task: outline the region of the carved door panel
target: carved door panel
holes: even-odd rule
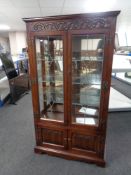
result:
[[[40,146],[43,146],[48,149],[48,148],[60,150],[64,150],[67,149],[67,140],[68,142],[67,137],[67,131],[66,129],[61,127],[62,126],[57,126],[57,128],[54,124],[54,126],[48,126],[50,125],[44,126],[40,126],[42,125],[37,124],[36,131],[37,144]]]
[[[96,157],[98,156],[103,157],[103,149],[104,149],[103,145],[104,141],[104,138],[100,133],[92,131],[89,128],[84,130],[78,129],[80,130],[73,129],[69,130],[68,137],[69,135],[68,144],[69,144],[68,147],[71,152],[78,154],[82,154],[86,156],[92,156]]]

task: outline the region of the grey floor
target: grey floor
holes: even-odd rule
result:
[[[96,165],[84,163],[82,162],[65,160],[61,158],[53,157],[46,155],[39,155],[34,153],[33,150],[35,144],[33,123],[31,98],[30,94],[26,95],[17,102],[17,105],[7,105],[1,108],[0,109],[0,175],[129,175],[131,171],[131,112],[117,112],[109,114],[108,123],[107,136],[105,156],[106,162],[107,163],[105,168],[101,168],[96,166]]]

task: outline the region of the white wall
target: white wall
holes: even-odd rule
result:
[[[11,54],[16,54],[17,52],[16,38],[16,32],[9,32],[9,40],[10,44]]]
[[[10,43],[11,53],[13,55],[17,55],[21,53],[22,53],[22,48],[23,48],[27,47],[26,36],[26,32],[9,32],[9,39]]]
[[[131,9],[129,9],[123,10],[125,9],[121,10],[121,12],[118,16],[117,21],[116,32],[118,33],[119,41],[120,46],[131,46],[131,19],[130,21],[131,17]]]

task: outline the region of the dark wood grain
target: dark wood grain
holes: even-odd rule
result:
[[[108,109],[109,98],[111,78],[112,63],[114,46],[114,41],[116,22],[116,18],[120,11],[112,11],[114,12],[109,12],[86,14],[69,15],[59,16],[40,18],[24,18],[27,28],[28,48],[29,52],[30,68],[30,74],[32,85],[32,95],[34,118],[35,132],[36,138],[36,142],[35,153],[46,153],[52,155],[59,156],[67,159],[71,159],[89,162],[90,163],[94,163],[100,166],[105,166],[104,154],[105,148],[106,132]],[[36,56],[35,42],[35,38],[39,38],[47,36],[52,37],[59,36],[63,39],[63,79],[64,85],[63,104],[57,105],[63,107],[59,112],[58,107],[54,106],[55,113],[52,112],[49,105],[42,110],[44,111],[40,111],[38,80]],[[93,118],[97,118],[97,124],[91,125],[83,123],[84,124],[77,123],[73,117],[79,116],[84,118],[84,115],[79,115],[79,107],[73,109],[72,104],[72,94],[76,94],[80,93],[81,86],[72,85],[73,78],[73,73],[78,76],[81,70],[85,69],[85,66],[89,67],[90,66],[91,70],[96,69],[102,72],[101,79],[101,86],[100,103],[99,107],[94,107],[97,109],[97,113]],[[104,59],[102,63],[95,61],[90,62],[89,60],[79,63],[79,69],[75,70],[72,60],[73,55],[72,54],[73,49],[72,46],[72,39],[74,35],[87,35],[92,37],[95,36],[104,36]],[[50,53],[52,53],[52,57],[54,57],[54,48],[53,43],[54,42],[50,41]],[[90,50],[88,54],[94,57],[98,55],[98,51]],[[41,66],[42,66],[42,77],[46,76],[45,65],[44,61]],[[80,52],[80,45],[78,51],[79,57],[87,55],[86,51]],[[55,69],[54,64],[52,70],[51,74],[55,73]],[[43,83],[43,92],[47,84]],[[41,51],[44,52],[43,46],[41,44]],[[57,54],[62,56],[61,52],[57,53]],[[71,111],[74,110],[74,115]],[[86,117],[92,117],[90,115]],[[63,120],[58,118],[64,118]],[[45,117],[46,115],[50,117]],[[71,70],[74,69],[74,72]],[[46,103],[43,105],[46,106]]]

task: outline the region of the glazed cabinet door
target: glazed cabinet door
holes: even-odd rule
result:
[[[98,126],[99,120],[100,104],[101,100],[102,76],[103,69],[104,55],[104,40],[105,40],[103,35],[99,36],[100,35],[73,35],[72,38],[72,60],[71,66],[72,64],[71,70],[72,68],[71,75],[72,75],[71,80],[71,117],[72,115],[71,122],[74,124],[91,125]]]
[[[106,118],[103,121],[103,116],[105,117],[107,115],[103,110],[107,111],[108,105],[107,101],[109,100],[104,97],[109,93],[107,85],[108,80],[105,74],[108,68],[108,62],[105,58],[106,52],[105,42],[106,42],[106,34],[78,34],[80,33],[75,34],[72,32],[73,34],[69,35],[71,46],[70,45],[71,50],[70,55],[71,74],[70,81],[70,87],[69,87],[71,91],[69,96],[70,106],[69,112],[70,116],[69,142],[69,149],[76,153],[81,154],[87,154],[87,157],[91,155],[95,157],[100,154],[103,155],[104,141],[104,136],[105,134],[101,128],[101,124]]]
[[[62,37],[60,36],[44,36],[46,37],[41,37],[36,39],[36,52],[37,68],[39,91],[39,102],[41,117],[43,119],[59,121],[64,122],[64,80],[63,71],[63,44]]]
[[[65,70],[66,66],[64,68],[65,62],[64,58],[66,52],[64,52],[65,38],[63,35],[45,35],[41,36],[36,36],[35,39],[35,43],[36,63],[38,88],[39,110],[40,115],[39,115],[38,119],[35,124],[36,126],[36,137],[38,141],[38,144],[50,148],[48,147],[55,148],[60,148],[58,149],[66,148],[67,144],[66,142],[67,134],[67,129],[65,129],[66,123],[66,98],[65,100],[66,94],[66,78],[64,75]]]

